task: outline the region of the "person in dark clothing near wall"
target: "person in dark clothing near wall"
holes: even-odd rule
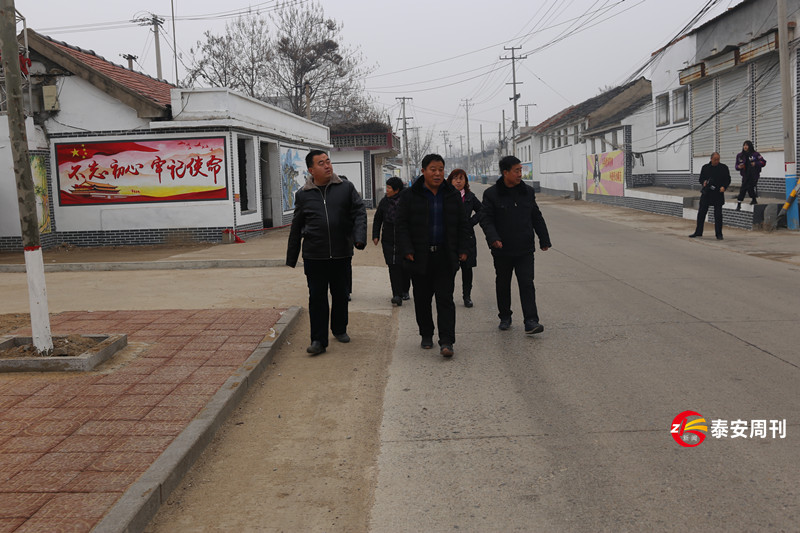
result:
[[[376,246],[381,241],[384,258],[388,267],[392,294],[391,303],[397,306],[401,306],[404,299],[408,299],[408,294],[410,287],[410,277],[403,267],[402,256],[399,250],[397,240],[397,227],[396,223],[399,200],[399,194],[404,189],[403,181],[397,177],[391,177],[386,182],[386,194],[379,203],[374,216],[372,232],[373,242]]]
[[[433,347],[434,324],[431,304],[436,297],[437,324],[439,331],[440,354],[445,357],[452,357],[454,352],[456,314],[453,299],[455,274],[461,261],[466,260],[468,235],[466,214],[459,192],[451,185],[444,181],[444,160],[439,154],[427,154],[422,161],[422,175],[407,189],[401,193],[397,222],[397,236],[405,267],[409,270],[412,280],[416,319],[421,337],[421,348],[428,349]]]
[[[460,266],[462,281],[462,295],[465,308],[470,308],[474,305],[471,298],[472,285],[473,281],[473,273],[472,269],[477,266],[477,247],[475,233],[473,227],[479,223],[482,204],[470,190],[467,173],[462,169],[454,169],[447,178],[447,182],[455,187],[459,192],[466,211],[466,215],[469,221],[468,230],[469,237],[467,255],[467,259],[461,262]]]
[[[743,148],[736,158],[735,168],[740,171],[742,178],[742,183],[740,191],[737,198],[737,211],[741,210],[741,204],[747,194],[751,197],[751,205],[757,204],[757,184],[760,176],[761,170],[767,163],[760,153],[755,151],[752,141],[747,140],[743,144]]]
[[[499,165],[502,175],[496,182],[484,192],[482,216],[480,223],[491,251],[496,273],[496,293],[500,330],[508,330],[512,323],[511,296],[511,280],[512,272],[516,274],[523,313],[525,334],[534,334],[542,332],[544,328],[539,321],[534,282],[534,259],[535,243],[534,234],[538,237],[540,249],[545,251],[552,247],[546,223],[536,202],[534,189],[523,182],[521,161],[512,155],[500,159]]]
[[[715,229],[716,239],[723,240],[722,228],[723,218],[724,193],[730,185],[731,179],[728,167],[720,162],[720,154],[715,152],[711,155],[710,162],[702,167],[699,177],[699,181],[702,185],[701,196],[695,232],[688,237],[693,238],[702,236],[705,222],[709,206],[714,206]]]
[[[366,242],[367,217],[364,203],[352,183],[342,180],[334,173],[329,157],[325,152],[312,149],[305,158],[310,175],[305,184],[295,195],[295,207],[288,242],[286,265],[295,268],[302,247],[303,264],[309,290],[309,312],[311,331],[311,343],[306,352],[317,355],[326,351],[328,343],[328,321],[330,317],[330,329],[336,339],[341,343],[351,342],[347,332],[348,318],[348,276],[354,248],[364,249]],[[329,290],[331,295],[331,305],[329,310],[328,297]]]

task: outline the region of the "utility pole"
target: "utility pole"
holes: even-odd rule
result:
[[[407,120],[414,117],[406,117],[406,100],[413,100],[409,97],[397,97],[396,100],[401,100],[402,109],[403,131],[403,158],[406,182],[411,182],[410,173],[408,165],[408,147],[407,124]]]
[[[311,118],[311,87],[310,82],[306,81],[304,83],[305,102],[306,112],[306,118],[310,120]]]
[[[460,145],[460,157],[463,158],[464,154],[464,150],[463,141],[464,137],[463,135],[459,135]]]
[[[0,0],[0,49],[7,101],[9,135],[18,197],[19,214],[27,276],[33,345],[39,354],[50,354],[53,349],[46,289],[33,179],[31,170],[22,93],[22,76],[19,61],[19,48],[16,36],[16,12],[14,0]]]
[[[518,124],[518,113],[517,102],[521,95],[517,91],[516,71],[515,62],[518,58],[520,60],[528,58],[525,56],[515,57],[515,50],[521,49],[521,47],[511,47],[504,47],[504,50],[511,50],[511,57],[500,57],[501,60],[512,60],[512,75],[513,95],[514,96],[508,99],[514,101],[514,121],[512,125],[512,135],[513,151],[515,154],[516,142],[516,132]]]
[[[466,112],[467,139],[467,175],[471,174],[470,173],[471,165],[471,152],[469,130],[469,109],[471,106],[470,99],[463,99]]]
[[[175,83],[176,87],[179,84],[178,71],[177,48],[176,41],[175,16],[174,0],[171,0],[172,25],[173,33],[173,49],[174,55],[175,77]]]
[[[444,144],[445,146],[445,157],[447,158],[449,157],[447,153],[448,141],[448,135],[449,135],[447,131],[441,131],[440,134],[442,135]]]
[[[165,21],[152,13],[150,18],[138,18],[131,21],[137,23],[140,25],[152,25],[155,39],[155,50],[157,69],[157,79],[163,79],[161,62],[159,30],[160,25]]]
[[[484,142],[483,137],[482,124],[480,124],[480,130],[481,152],[481,162],[480,166],[482,175],[483,174],[485,174],[485,165]]]
[[[777,0],[778,37],[782,103],[783,129],[786,192],[789,199],[782,209],[781,213],[789,210],[792,194],[797,194],[799,184],[797,174],[795,154],[794,133],[795,126],[793,122],[794,114],[791,79],[792,71],[790,63],[787,9],[787,0]],[[798,230],[798,208],[796,205],[791,213],[787,213],[787,225],[788,229]]]

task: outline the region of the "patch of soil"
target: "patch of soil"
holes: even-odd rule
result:
[[[78,356],[86,352],[101,342],[101,339],[85,337],[76,334],[65,336],[55,336],[52,338],[53,344],[53,350],[51,354],[45,355],[40,355],[37,351],[33,344],[23,344],[6,349],[0,350],[0,359],[26,358],[43,357],[55,357]]]
[[[30,326],[30,317],[28,314],[18,313],[10,313],[8,314],[0,314],[0,335],[4,335],[10,332],[14,331],[23,327]]]

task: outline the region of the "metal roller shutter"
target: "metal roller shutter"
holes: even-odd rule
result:
[[[722,110],[725,105],[731,102],[719,115],[719,141],[721,161],[732,168],[735,162],[735,156],[741,151],[742,143],[752,137],[751,124],[751,113],[749,80],[747,67],[743,67],[725,73],[719,76],[719,93],[718,110]]]
[[[755,86],[756,105],[755,109],[756,115],[755,126],[756,132],[754,141],[756,149],[761,152],[783,150],[783,132],[781,94],[778,57],[776,56],[757,60],[755,67]]]
[[[714,86],[714,79],[697,85],[691,84],[691,91],[692,127],[694,132],[692,136],[693,150],[694,157],[709,156],[715,151],[715,136],[714,119],[708,120],[715,112]],[[709,121],[700,127],[707,120]]]

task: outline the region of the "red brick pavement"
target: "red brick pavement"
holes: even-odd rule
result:
[[[0,532],[55,531],[83,532],[91,530],[137,478],[143,474],[225,382],[251,354],[280,317],[283,310],[219,309],[195,310],[68,312],[50,318],[54,335],[73,334],[126,333],[130,344],[145,343],[137,355],[121,364],[112,360],[100,370],[86,373],[0,373]]]

